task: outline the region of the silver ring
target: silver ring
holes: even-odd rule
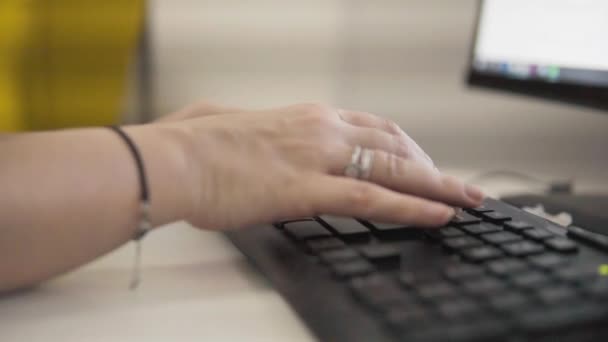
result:
[[[374,151],[370,149],[363,149],[360,160],[360,170],[359,179],[366,180],[370,178],[372,168],[374,153]]]
[[[345,167],[344,173],[346,177],[354,178],[358,179],[361,175],[361,169],[360,162],[362,151],[362,150],[361,146],[357,145],[354,149],[352,154],[350,163]]]

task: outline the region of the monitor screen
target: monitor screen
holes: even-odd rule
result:
[[[608,107],[608,1],[604,0],[483,0],[480,5],[470,68],[470,82],[475,84],[508,89],[521,92],[603,107]]]

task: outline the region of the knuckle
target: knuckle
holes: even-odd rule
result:
[[[386,172],[387,176],[391,178],[397,177],[402,173],[401,168],[402,170],[401,162],[399,158],[396,154],[388,153],[386,155]]]
[[[206,100],[201,100],[197,102],[196,102],[194,106],[194,107],[198,112],[206,114],[207,113],[214,111],[217,107],[216,105]]]
[[[390,153],[386,155],[386,175],[391,178],[398,178],[407,173],[406,166],[402,158],[395,154]]]
[[[322,107],[322,108],[315,107],[307,109],[301,112],[300,123],[302,126],[312,130],[312,135],[322,142],[326,140],[331,136],[335,138],[335,134],[333,134],[338,125],[336,117],[329,114],[330,109]],[[337,112],[334,109],[333,112]]]
[[[203,99],[204,100],[200,100],[195,103],[196,107],[201,108],[207,108],[213,105],[212,104],[212,103],[208,101]]]
[[[409,159],[413,156],[414,150],[413,152],[413,148],[409,142],[401,137],[396,136],[394,139],[395,139],[396,150],[396,154],[405,159]]]
[[[306,120],[312,124],[314,126],[319,127],[319,126],[323,127],[328,125],[331,121],[329,116],[321,112],[312,111],[310,112],[305,112],[304,116],[305,116]]]
[[[393,121],[389,119],[383,118],[385,128],[391,133],[397,135],[406,134],[404,133],[403,133],[400,127]]]
[[[335,109],[332,108],[332,107],[325,104],[319,103],[305,103],[297,106],[299,110],[300,111],[304,113],[309,114],[324,116],[329,116],[331,113],[335,113]]]

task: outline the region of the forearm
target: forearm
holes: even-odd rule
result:
[[[0,291],[31,285],[90,261],[130,240],[136,229],[139,211],[139,188],[135,164],[124,143],[110,130],[99,128],[7,136],[0,140],[0,188],[2,192],[0,199]],[[155,226],[186,218],[189,209],[184,192],[187,186],[184,174],[187,164],[174,132],[155,126],[140,126],[126,129],[140,149],[146,166],[151,189],[152,219]]]

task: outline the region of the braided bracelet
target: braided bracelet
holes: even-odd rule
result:
[[[149,188],[144,165],[141,155],[137,147],[131,138],[118,126],[109,126],[108,128],[115,132],[126,144],[134,159],[137,169],[140,187],[140,215],[138,225],[133,240],[136,244],[135,258],[132,273],[129,289],[134,290],[139,286],[141,275],[141,239],[151,230],[152,226],[150,220],[150,197]]]

